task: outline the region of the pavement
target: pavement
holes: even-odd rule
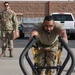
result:
[[[19,65],[19,59],[21,52],[25,49],[23,48],[14,48],[13,54],[15,55],[13,57],[9,57],[9,52],[7,48],[6,53],[6,57],[1,57],[0,60],[0,75],[24,75]],[[70,59],[64,70],[62,74],[62,75],[66,75],[66,73],[70,65],[71,61]],[[29,68],[28,64],[26,60],[23,61],[26,63],[24,63],[27,68],[27,69],[29,73],[29,75],[32,75],[31,72],[32,74],[32,71],[30,67]],[[63,62],[65,58],[67,53],[65,52],[67,51],[63,50],[61,58],[62,62]],[[33,57],[30,49],[29,54],[29,55],[33,63]],[[75,75],[75,70],[74,70],[71,75]],[[73,47],[72,50],[74,54],[75,52],[74,48]],[[0,49],[0,54],[1,52],[1,47]]]

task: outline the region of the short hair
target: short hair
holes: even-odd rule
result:
[[[54,16],[48,15],[44,18],[44,22],[46,19],[47,21],[54,20],[53,17]]]
[[[4,5],[8,3],[9,5],[10,3],[6,1],[5,3],[4,1]]]

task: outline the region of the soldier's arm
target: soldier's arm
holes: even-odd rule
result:
[[[66,42],[67,44],[68,42],[68,38],[66,32],[66,30],[64,29],[60,31],[59,34],[59,35],[63,37],[63,38]]]
[[[36,36],[34,35],[38,36],[38,32],[39,31],[33,30],[30,35],[29,40],[34,36]]]
[[[55,23],[57,24],[57,28],[59,35],[63,37],[63,38],[66,42],[67,43],[68,43],[68,39],[66,31],[64,27],[61,23]]]
[[[19,34],[18,25],[19,27],[19,25],[17,17],[15,13],[14,12],[12,20],[13,22],[13,26],[14,24],[13,29],[14,27],[14,33],[15,31],[18,36]]]
[[[14,26],[14,30],[18,30],[18,26],[19,26],[18,20],[16,14],[14,12],[12,19]]]
[[[1,16],[1,11],[0,14],[0,31],[1,29],[1,21],[2,17]]]

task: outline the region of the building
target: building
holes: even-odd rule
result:
[[[69,12],[73,13],[73,14],[75,18],[75,2],[73,1],[10,1],[11,9],[15,11],[17,13],[19,13],[18,16],[20,15],[21,16],[22,14],[23,18],[41,18],[45,16],[46,15],[48,15],[52,13],[53,12]],[[0,1],[0,12],[3,8],[3,1]]]

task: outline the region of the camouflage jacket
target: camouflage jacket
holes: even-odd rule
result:
[[[0,12],[0,23],[1,27],[0,25],[1,31],[8,31],[18,29],[18,22],[15,12],[11,10],[7,11],[3,10],[4,11]]]

